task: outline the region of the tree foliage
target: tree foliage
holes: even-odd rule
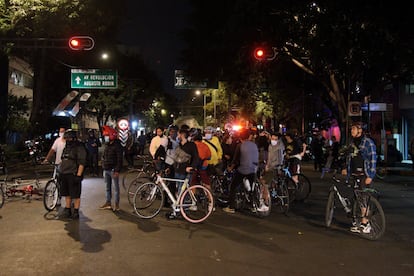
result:
[[[301,91],[304,78],[311,78],[322,85],[316,85],[317,89],[324,89],[326,105],[333,107],[333,111],[340,122],[345,122],[348,96],[361,97],[368,95],[379,97],[384,85],[391,82],[410,79],[413,71],[413,36],[410,12],[405,4],[381,0],[360,2],[354,1],[273,1],[269,0],[257,1],[244,0],[234,1],[230,0],[224,1],[213,0],[207,2],[193,0],[194,12],[191,18],[194,26],[182,34],[188,45],[188,49],[183,52],[183,57],[188,65],[188,71],[200,76],[205,77],[225,79],[244,102],[251,106],[250,98],[260,96],[264,82],[278,102],[283,99],[279,88],[290,87],[291,91]],[[259,67],[252,57],[253,49],[258,45],[275,47],[278,54],[276,58]],[[277,76],[274,72],[284,72],[287,60],[305,73],[307,77],[298,71],[290,70],[291,74],[299,76],[286,79]],[[282,109],[289,107],[287,102]],[[210,20],[213,13],[215,20]],[[279,74],[285,78],[287,74]]]

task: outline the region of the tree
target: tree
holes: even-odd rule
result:
[[[412,49],[414,43],[409,9],[400,4],[385,1],[351,2],[326,1],[318,2],[296,1],[292,2],[278,1],[251,1],[247,0],[231,1],[215,1],[204,3],[192,1],[194,8],[192,19],[194,27],[182,35],[189,45],[183,56],[192,72],[203,77],[217,77],[227,80],[237,95],[251,106],[250,96],[259,93],[264,82],[285,83],[283,79],[269,79],[269,72],[280,70],[284,61],[289,61],[323,85],[328,106],[332,106],[335,115],[342,124],[346,119],[348,97],[360,97],[366,95],[381,95],[376,93],[386,84],[398,80],[407,80],[411,78],[411,73],[414,66]],[[258,68],[252,57],[253,50],[261,41],[278,50],[278,55],[274,61],[263,64]],[[215,20],[210,20],[211,13],[215,15]],[[279,95],[275,89],[272,94]]]

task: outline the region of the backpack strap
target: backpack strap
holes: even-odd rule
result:
[[[203,140],[205,141],[209,144],[214,148],[216,152],[218,152],[217,148],[214,144],[207,140]]]

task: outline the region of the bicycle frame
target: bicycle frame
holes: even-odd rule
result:
[[[166,192],[168,196],[172,203],[172,208],[175,212],[179,211],[178,207],[180,207],[179,200],[183,192],[187,189],[189,181],[189,177],[186,177],[184,180],[178,179],[169,178],[161,177],[161,175],[157,175],[157,178],[155,182],[156,184],[160,184],[162,188],[162,190]],[[166,181],[170,181],[183,183],[182,187],[179,193],[176,198],[172,193],[165,182]],[[154,194],[150,195],[154,197]],[[156,190],[152,191],[155,192],[155,191]]]

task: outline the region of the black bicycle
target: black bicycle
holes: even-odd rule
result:
[[[288,182],[293,180],[289,177],[285,177],[290,174],[288,167],[283,167],[280,165],[273,171],[274,175],[272,180],[269,186],[269,190],[272,201],[273,206],[282,212],[282,213],[287,214],[289,210],[290,203],[288,186],[289,186]],[[294,185],[293,183],[290,185]]]
[[[366,231],[360,231],[356,232],[364,238],[371,240],[376,240],[383,236],[385,232],[386,224],[384,212],[378,198],[379,193],[375,189],[369,188],[361,188],[361,175],[351,175],[350,182],[338,180],[334,174],[333,179],[333,183],[330,190],[326,207],[325,220],[326,227],[331,227],[334,220],[334,215],[336,207],[339,206],[343,208],[347,217],[351,219],[352,225],[357,228],[361,225],[362,218],[366,218],[369,222],[369,226],[370,230]],[[338,183],[344,183],[345,190],[338,186]],[[347,190],[351,190],[349,195],[345,195]]]

